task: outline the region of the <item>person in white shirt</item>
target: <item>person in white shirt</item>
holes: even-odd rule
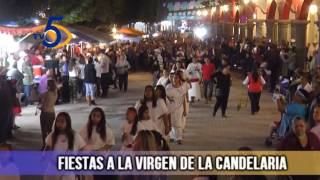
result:
[[[196,101],[194,100],[199,101],[201,97],[200,80],[202,79],[202,67],[201,63],[198,62],[196,58],[193,58],[193,62],[188,65],[187,70],[188,78],[191,84],[191,88],[189,91],[189,101],[193,102]]]
[[[183,132],[183,122],[184,124],[183,116],[186,116],[187,112],[186,105],[185,90],[182,86],[181,78],[179,72],[176,72],[173,79],[173,82],[166,87],[166,90],[167,96],[170,102],[168,109],[170,109],[171,113],[171,117],[172,129],[170,136],[171,139],[175,140],[176,143],[181,144],[182,144]]]
[[[122,134],[122,146],[121,150],[124,151],[128,151],[132,150],[132,146],[134,138],[134,137],[137,133],[137,129],[138,115],[136,109],[133,107],[129,107],[127,110],[126,115],[126,119],[121,126]]]
[[[71,119],[69,114],[65,112],[62,112],[57,115],[54,125],[53,130],[45,139],[46,145],[45,150],[60,151],[78,151],[86,149],[86,144],[82,137],[76,132],[72,129],[71,124]],[[61,180],[59,179],[68,180],[74,180],[76,179],[75,175],[56,175],[54,176],[44,176],[43,180]],[[52,164],[50,162],[48,165],[48,171],[51,169],[56,169],[56,164]]]
[[[106,97],[108,94],[109,85],[112,83],[112,73],[110,71],[110,66],[111,62],[110,58],[106,55],[102,53],[101,52],[98,56],[98,59],[100,63],[101,69],[101,81],[102,97]]]
[[[137,134],[140,131],[144,130],[148,130],[150,131],[154,130],[159,132],[158,128],[152,119],[151,119],[148,108],[147,106],[142,106],[139,108],[138,115],[137,130]]]
[[[68,67],[69,69],[69,77],[70,93],[70,101],[74,103],[76,103],[78,89],[77,85],[78,83],[78,79],[79,71],[80,71],[75,58],[72,58],[70,62]]]
[[[96,96],[99,97],[100,97],[101,93],[101,65],[97,58],[95,56],[94,60],[94,64],[96,72]]]
[[[138,110],[139,112],[140,107],[145,106],[147,106],[150,114],[150,119],[153,120],[154,123],[160,131],[159,132],[164,136],[166,135],[164,129],[164,125],[163,121],[166,121],[168,117],[168,109],[164,100],[160,98],[157,99],[156,97],[154,88],[150,85],[148,85],[145,87],[144,98],[142,99],[137,101],[135,106],[136,110]]]
[[[78,98],[79,96],[78,100],[79,99],[85,95],[85,90],[84,81],[85,75],[84,71],[85,67],[85,61],[82,57],[81,59],[80,57],[78,65],[79,71],[78,77],[79,75],[78,84]]]
[[[127,93],[128,79],[128,72],[130,68],[130,66],[129,62],[128,62],[125,54],[121,51],[119,51],[117,56],[117,60],[116,65],[115,64],[117,70],[117,74],[119,78],[119,87],[120,91],[123,89],[125,93],[126,91]]]
[[[81,128],[80,132],[79,132],[81,136],[85,141],[87,145],[87,149],[94,151],[108,151],[112,148],[111,147],[115,145],[115,138],[111,128],[110,127],[106,122],[105,114],[103,110],[99,107],[95,107],[91,112],[89,116],[89,119],[86,125]]]
[[[161,86],[166,87],[167,83],[168,85],[169,78],[169,74],[167,70],[165,68],[163,71],[163,76],[160,77],[156,85],[158,86],[159,85],[163,85]]]

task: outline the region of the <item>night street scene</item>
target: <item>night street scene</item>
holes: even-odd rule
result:
[[[0,180],[100,180],[104,179],[137,180],[277,180],[318,180],[320,176],[320,55],[319,47],[320,39],[320,0],[0,0]],[[112,175],[108,172],[98,173],[98,153],[102,158],[112,154],[115,158],[119,153],[135,157],[136,152],[144,152],[148,155],[162,157],[171,153],[177,157],[187,154],[194,157],[212,155],[212,163],[203,161],[206,168],[201,170],[201,162],[193,172],[190,162],[186,162],[189,168],[183,169],[173,158],[162,164],[162,168],[144,173],[137,168],[126,174],[116,171]],[[94,167],[90,174],[74,171],[68,174],[47,170],[49,162],[40,167],[42,154],[55,152],[63,153],[72,152],[75,158],[84,152],[94,159],[96,166],[88,162],[80,165],[90,164]],[[229,156],[232,151],[260,156],[258,162],[245,156],[246,167],[240,168],[242,161],[238,160],[231,171],[223,158],[223,173],[217,171],[219,164],[216,155]],[[57,162],[52,158],[53,168],[73,166],[69,158]],[[152,157],[142,163],[157,167],[156,158]],[[250,170],[250,163],[259,165],[261,169]],[[263,168],[263,151],[269,168]],[[104,168],[113,165],[107,159]],[[49,171],[41,173],[33,173],[40,169]],[[125,162],[126,166],[128,171],[131,162]],[[174,170],[175,165],[181,167]],[[164,169],[171,166],[171,170]]]

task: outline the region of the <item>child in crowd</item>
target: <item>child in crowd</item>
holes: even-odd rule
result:
[[[53,128],[53,129],[46,138],[45,143],[46,141],[46,150],[65,151],[78,151],[84,149],[84,148],[86,144],[82,137],[76,132],[72,129],[71,122],[71,118],[69,114],[65,112],[62,112],[57,115]]]
[[[79,134],[72,129],[71,122],[71,118],[69,114],[65,112],[62,112],[57,115],[54,125],[53,130],[47,137],[46,140],[46,145],[45,150],[62,151],[79,151],[85,149],[86,149],[86,144],[85,142]],[[76,179],[75,175],[58,175],[54,176],[44,176],[43,180],[50,180],[67,179],[74,180]],[[50,171],[50,169],[55,169],[57,165],[49,164],[48,165],[47,171]]]
[[[85,141],[87,145],[86,149],[90,150],[99,151],[106,151],[110,150],[113,145],[115,145],[115,138],[113,133],[111,129],[107,123],[106,122],[105,114],[103,110],[101,108],[97,107],[91,111],[87,124],[82,129],[81,127],[80,134],[81,136]]]
[[[122,124],[121,129],[123,133],[122,136],[122,140],[123,144],[121,150],[132,150],[132,145],[134,137],[136,134],[137,129],[138,115],[136,109],[133,107],[129,107],[127,110],[126,117],[126,121]],[[134,125],[135,123],[135,127]]]
[[[137,133],[142,130],[150,130],[150,131],[154,130],[158,131],[158,128],[151,119],[149,114],[149,110],[147,106],[142,106],[139,108],[138,115],[138,120],[136,124],[136,125],[134,124],[133,126],[137,126]]]

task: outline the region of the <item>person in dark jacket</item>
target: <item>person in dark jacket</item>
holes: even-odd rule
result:
[[[213,80],[216,85],[216,99],[217,99],[216,103],[214,107],[213,116],[215,116],[219,108],[221,108],[222,113],[222,117],[225,118],[227,117],[226,114],[227,105],[230,92],[230,88],[232,83],[230,72],[230,66],[225,66],[222,71],[220,71],[216,72],[213,76]]]
[[[86,99],[89,105],[96,105],[95,100],[95,88],[96,76],[96,72],[95,67],[93,63],[93,59],[94,58],[90,57],[87,59],[87,63],[84,69],[84,80],[86,91]]]

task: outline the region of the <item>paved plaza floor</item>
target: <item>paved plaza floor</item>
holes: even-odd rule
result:
[[[220,111],[218,111],[217,116],[213,118],[212,113],[213,104],[205,104],[204,101],[196,102],[190,106],[190,113],[187,122],[187,126],[184,135],[183,145],[170,144],[171,150],[186,150],[191,151],[208,150],[236,150],[242,146],[248,146],[255,150],[271,150],[275,147],[265,147],[264,141],[269,131],[269,125],[274,119],[279,118],[271,98],[271,94],[267,93],[263,93],[261,100],[261,112],[253,116],[250,113],[250,105],[237,111],[237,106],[240,98],[244,96],[246,90],[243,86],[239,75],[233,73],[233,84],[230,96],[227,114],[230,117],[222,119]],[[129,75],[129,89],[127,93],[119,92],[119,89],[111,89],[108,99],[97,99],[97,104],[105,110],[107,121],[112,128],[116,138],[116,145],[112,150],[119,150],[121,146],[121,140],[120,142],[121,132],[120,127],[125,119],[125,113],[127,108],[134,105],[137,100],[143,96],[144,86],[151,83],[152,77],[150,73],[138,72]],[[39,114],[35,117],[35,106],[29,106],[23,109],[22,116],[17,117],[16,124],[21,127],[15,132],[14,137],[10,142],[16,149],[23,150],[39,150],[41,147],[41,139]],[[92,108],[88,106],[85,102],[80,102],[76,104],[56,105],[56,112],[66,111],[71,114],[73,129],[78,130],[87,123],[88,116]],[[216,101],[213,97],[213,103]],[[30,179],[26,177],[22,179]]]
[[[235,150],[242,146],[247,146],[257,150],[269,149],[264,144],[264,140],[268,133],[270,122],[280,116],[275,111],[275,106],[272,101],[270,93],[264,93],[261,98],[261,112],[253,116],[250,113],[250,105],[246,108],[244,107],[237,111],[237,107],[240,97],[243,97],[246,91],[241,84],[240,78],[237,74],[233,74],[233,85],[231,91],[227,113],[229,117],[222,119],[219,110],[216,117],[212,117],[212,110],[213,104],[205,104],[204,100],[190,105],[190,113],[187,122],[187,126],[184,135],[184,140],[182,145],[176,145],[173,143],[169,144],[173,150]],[[129,89],[127,93],[119,92],[119,89],[111,89],[108,99],[98,99],[97,104],[105,110],[107,121],[111,126],[116,137],[116,146],[112,149],[117,150],[121,147],[120,137],[121,133],[120,127],[125,118],[125,114],[127,107],[134,106],[135,102],[143,96],[144,85],[151,84],[152,75],[148,73],[139,72],[130,74],[129,79]],[[41,140],[39,114],[35,117],[35,106],[29,106],[23,109],[22,116],[17,117],[16,124],[21,127],[15,133],[15,138],[10,141],[14,145],[16,149],[20,149],[37,150],[41,148]],[[92,108],[88,106],[85,102],[80,102],[76,104],[56,105],[56,112],[66,111],[71,114],[73,128],[77,130],[86,124],[90,112]],[[213,97],[213,103],[216,101]]]

